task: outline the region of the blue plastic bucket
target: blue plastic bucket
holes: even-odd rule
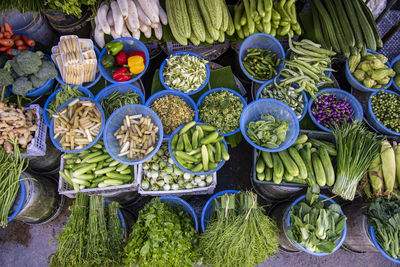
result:
[[[28,36],[29,37],[34,40],[34,39],[30,33],[23,31],[19,31],[17,30],[12,32],[15,34],[24,34]],[[34,47],[30,47],[30,51],[34,51]]]
[[[235,194],[239,192],[240,191],[234,190],[225,190],[215,194],[208,200],[203,208],[201,215],[201,228],[202,232],[205,232],[206,226],[208,222],[211,218],[212,214],[212,202],[214,199],[227,193],[228,194]]]
[[[49,128],[50,127],[50,123],[51,117],[49,121],[49,115],[47,110],[52,100],[56,97],[57,93],[64,89],[63,87],[60,87],[48,97],[44,105],[43,110],[43,115],[45,122]],[[84,87],[78,87],[77,90],[83,93],[84,93],[84,95],[90,98],[94,98],[93,93],[92,95],[91,91]]]
[[[164,197],[159,197],[160,201],[164,202],[164,201],[168,202],[171,206],[175,206],[179,205],[183,207],[183,210],[191,216],[194,222],[194,226],[196,231],[198,232],[198,220],[195,212],[191,205],[189,204],[184,200],[178,197],[174,196],[162,196]],[[151,205],[151,202],[149,202],[149,205]]]
[[[264,83],[274,79],[280,72],[284,65],[284,61],[285,53],[283,47],[277,39],[271,35],[263,33],[257,33],[249,36],[245,39],[240,47],[239,52],[239,63],[242,70],[247,77],[251,80],[257,83]],[[264,81],[253,78],[252,76],[248,74],[243,65],[242,61],[247,54],[247,50],[252,48],[267,49],[276,55],[277,59],[282,59],[277,69],[277,75],[273,76],[270,80]]]
[[[102,76],[100,71],[98,69],[95,78],[92,82],[87,82],[82,84],[81,86],[84,87],[89,88],[96,84],[100,79]],[[57,71],[58,75],[57,73],[56,79],[61,85],[65,85],[66,84],[62,78],[62,77],[56,64]],[[95,46],[94,45],[94,50],[96,55],[97,61],[99,61],[99,57],[100,53],[99,49]]]
[[[181,56],[186,54],[197,57],[197,58],[204,59],[199,55],[191,52],[185,51],[183,52],[177,52],[170,55],[163,61],[160,67],[159,74],[159,78],[161,82],[165,89],[170,90],[177,91],[181,92],[182,91],[176,90],[169,87],[165,84],[163,73],[168,59],[173,56]],[[206,78],[202,86],[200,86],[197,90],[185,93],[186,92],[182,92],[183,93],[188,95],[192,95],[195,94],[203,89],[208,83],[210,76],[210,70],[208,64],[209,63],[205,64],[207,74]]]
[[[383,92],[379,90],[375,91],[370,97],[368,101],[368,106],[366,112],[366,118],[369,124],[375,129],[381,133],[388,135],[391,135],[400,136],[400,133],[389,129],[380,122],[379,122],[372,109],[372,97],[377,94]],[[396,94],[394,95],[399,95],[399,94],[393,91],[389,90],[384,90],[385,93]]]
[[[307,95],[304,90],[300,93],[303,95],[303,99],[304,105],[303,111],[300,118],[297,119],[300,121],[304,118],[307,113],[307,109],[308,103]],[[258,89],[256,97],[256,100],[260,99],[264,99],[262,98],[260,98],[261,92],[262,92],[264,88],[268,86],[274,82],[274,80],[271,80],[265,83]],[[297,84],[293,84],[291,85],[295,88],[299,88],[299,85]]]
[[[276,152],[284,150],[291,146],[297,138],[299,133],[299,121],[295,113],[289,106],[282,102],[274,99],[266,98],[264,99],[259,99],[251,103],[243,110],[240,121],[240,127],[241,131],[247,142],[257,149],[264,151],[272,152]],[[269,114],[283,121],[289,121],[289,128],[286,134],[286,140],[280,144],[278,148],[274,149],[270,149],[262,147],[252,142],[248,137],[246,132],[248,123],[252,121],[256,121],[260,119],[260,116],[265,113]]]
[[[121,82],[116,81],[112,78],[112,74],[111,69],[107,69],[102,66],[101,61],[102,57],[107,53],[106,48],[104,47],[101,52],[98,61],[98,67],[102,76],[108,81],[112,83],[119,84],[130,84],[139,79],[141,78],[146,71],[149,65],[149,63],[150,59],[148,50],[144,44],[140,41],[134,38],[130,37],[124,37],[116,39],[110,42],[112,42],[120,41],[124,44],[123,51],[124,51],[128,54],[134,51],[141,51],[145,53],[146,62],[145,63],[145,69],[139,74],[135,77],[127,81]]]
[[[35,97],[40,96],[44,94],[52,88],[54,84],[54,79],[48,79],[42,86],[26,94],[26,97]],[[50,61],[54,63],[51,58],[51,57],[46,54],[43,55],[48,58]],[[12,86],[8,86],[8,88],[13,94],[12,87]]]
[[[332,252],[330,253],[311,252],[296,242],[292,241],[298,248],[307,253],[314,256],[324,256],[329,255],[333,253],[339,249],[342,245],[345,239],[347,231],[347,222],[345,222],[345,225],[343,230],[341,233],[341,237],[336,243],[336,245]],[[290,225],[290,212],[293,208],[295,206],[300,202],[306,198],[306,195],[303,195],[295,200],[289,209],[286,220],[286,226],[289,227]],[[319,201],[321,200],[330,199],[326,201],[325,200],[325,204],[327,202],[332,204],[336,204],[336,202],[327,196],[321,194],[318,199]],[[344,215],[343,211],[341,211],[340,215]]]
[[[345,68],[345,75],[347,80],[351,86],[351,87],[356,89],[360,91],[367,92],[373,92],[378,91],[382,89],[385,89],[390,87],[393,81],[393,78],[390,79],[389,83],[386,84],[381,86],[381,88],[377,89],[368,88],[356,80],[350,71],[349,66],[349,61],[347,58]],[[378,52],[367,49],[367,52],[374,54],[379,54]],[[385,64],[389,67],[393,67],[392,66],[389,61]]]
[[[199,109],[201,104],[205,98],[206,97],[211,94],[215,92],[222,91],[227,91],[233,94],[239,98],[243,104],[243,110],[247,105],[247,103],[245,99],[237,92],[231,89],[225,88],[217,88],[213,89],[204,93],[199,99],[197,103],[197,109]],[[220,133],[220,135],[225,136],[230,136],[240,131],[240,124],[235,130],[228,133],[222,134],[224,133]]]
[[[372,239],[373,243],[380,253],[386,258],[391,261],[395,263],[400,264],[400,259],[395,259],[388,255],[381,247],[377,241],[375,234],[375,228],[373,226],[369,226],[369,233]]]
[[[226,161],[223,159],[222,158],[222,162],[218,163],[218,164],[217,168],[211,170],[206,172],[196,172],[198,173],[193,172],[190,170],[185,168],[178,162],[173,154],[173,150],[171,146],[172,140],[175,135],[179,133],[179,132],[186,124],[179,126],[171,135],[168,144],[169,153],[170,153],[172,159],[177,166],[182,170],[187,173],[195,175],[206,175],[211,174],[218,171],[224,165]],[[226,142],[225,139],[222,141],[227,151],[228,151],[228,147]],[[207,124],[199,122],[196,122],[196,125],[207,125]]]
[[[196,105],[191,97],[190,97],[186,94],[176,90],[163,90],[154,94],[146,101],[145,106],[149,107],[158,99],[165,97],[165,96],[174,95],[179,97],[186,102],[189,107],[194,110],[195,114],[194,118],[193,119],[194,121],[198,121],[198,110]],[[166,138],[170,138],[171,135],[165,134],[165,131],[163,135],[165,139]],[[175,114],[171,114],[172,117]]]
[[[357,99],[354,96],[347,92],[343,90],[334,88],[327,88],[329,89],[324,89],[320,91],[321,92],[315,95],[317,97],[322,94],[329,94],[334,95],[340,99],[344,99],[345,100],[352,106],[353,110],[353,114],[352,118],[357,121],[362,121],[363,119],[363,110],[361,105]],[[324,131],[328,132],[332,132],[333,131],[328,128],[323,126],[319,123],[317,121],[312,113],[312,106],[314,102],[314,98],[310,98],[310,100],[308,104],[308,112],[314,124],[319,128]]]
[[[7,221],[9,222],[13,220],[18,214],[22,209],[25,203],[26,199],[26,190],[25,186],[23,182],[20,177],[19,184],[20,182],[20,190],[19,190],[15,201],[18,201],[18,203],[14,203],[13,206],[16,205],[16,207],[14,211],[10,214]]]
[[[50,136],[51,140],[56,148],[63,152],[68,153],[78,153],[88,149],[98,142],[102,135],[105,125],[105,116],[104,112],[99,103],[94,101],[92,98],[86,97],[78,97],[80,98],[75,98],[71,99],[63,104],[57,111],[57,113],[65,107],[71,102],[75,100],[76,99],[83,100],[87,100],[93,102],[99,110],[101,114],[102,118],[101,119],[101,127],[99,132],[92,142],[85,147],[80,149],[72,150],[67,150],[63,149],[63,148],[59,142],[61,138],[57,137],[58,138],[54,139],[54,118],[51,119],[50,126]]]
[[[392,64],[390,64],[393,69],[393,66],[396,65],[394,64],[400,60],[400,54],[394,58],[391,63]],[[392,86],[393,87],[398,91],[400,91],[400,88],[393,79]]]
[[[161,121],[155,112],[150,109],[150,108],[143,105],[131,104],[122,107],[113,112],[107,120],[103,134],[103,138],[104,144],[108,153],[117,161],[123,164],[128,165],[136,165],[145,162],[151,158],[155,155],[162,143],[163,135],[163,130]],[[142,158],[141,160],[137,159],[129,159],[125,156],[119,157],[120,148],[119,143],[114,134],[121,126],[126,115],[137,115],[141,114],[144,116],[150,116],[153,124],[159,128],[158,135],[158,140],[154,150]]]

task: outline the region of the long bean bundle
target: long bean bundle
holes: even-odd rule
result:
[[[380,142],[375,133],[367,131],[363,125],[359,123],[342,123],[344,124],[334,126],[334,133],[337,149],[337,178],[332,191],[333,193],[338,195],[347,200],[353,200],[355,195],[358,184],[379,152],[380,148]]]
[[[0,147],[0,226],[4,228],[8,225],[8,218],[10,210],[14,203],[20,186],[19,182],[19,178],[22,172],[27,168],[28,164],[28,159],[21,157],[19,146],[16,140],[10,140],[14,147],[14,156],[6,152],[3,147]]]
[[[124,93],[118,92],[120,91],[115,91],[111,94],[103,99],[100,104],[102,107],[104,111],[106,118],[108,118],[114,111],[123,106],[131,104],[141,104],[141,100],[139,94],[133,91],[129,90]]]

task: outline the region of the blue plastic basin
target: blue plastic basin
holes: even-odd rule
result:
[[[243,110],[240,121],[240,127],[241,131],[247,142],[257,149],[264,151],[272,152],[276,152],[284,150],[291,146],[297,138],[299,133],[299,121],[295,113],[289,106],[282,102],[274,99],[266,98],[264,99],[259,99],[251,103]],[[252,142],[246,134],[248,122],[260,120],[261,115],[266,113],[269,114],[282,121],[289,121],[289,128],[286,134],[286,140],[280,144],[278,148],[274,149],[270,149],[262,147]]]
[[[372,239],[373,243],[380,253],[386,258],[391,261],[395,263],[400,264],[400,259],[395,259],[388,255],[381,247],[377,241],[375,233],[375,228],[373,226],[369,226],[369,233]]]
[[[343,90],[334,88],[327,88],[329,89],[324,89],[320,91],[321,92],[315,95],[317,97],[322,94],[328,94],[335,95],[337,98],[346,100],[352,107],[353,109],[353,113],[352,118],[357,121],[362,121],[363,117],[363,110],[361,105],[357,99],[354,96],[347,92]],[[323,126],[319,123],[317,121],[311,111],[314,100],[315,99],[311,98],[308,104],[308,112],[314,124],[319,128],[324,131],[328,132],[332,132],[333,131],[328,128]]]
[[[25,203],[26,199],[26,190],[25,186],[23,182],[20,177],[19,184],[20,182],[20,189],[16,197],[16,201],[18,197],[18,200],[17,206],[15,209],[9,216],[7,222],[9,222],[13,220],[19,213],[22,209]],[[15,205],[16,203],[12,204]],[[19,195],[19,199],[18,196],[18,194]]]

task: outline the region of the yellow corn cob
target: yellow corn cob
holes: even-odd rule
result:
[[[385,141],[382,141],[381,153],[382,169],[385,186],[386,190],[384,192],[389,194],[393,192],[394,185],[396,177],[395,155],[393,148],[387,140],[383,140]]]
[[[395,153],[396,169],[396,174],[397,182],[400,186],[400,144],[397,144],[395,141],[393,145]]]
[[[383,182],[382,167],[380,155],[378,154],[376,158],[374,160],[369,167],[368,173],[369,179],[369,183],[371,187],[373,195],[376,197],[378,197],[382,196],[383,192]]]

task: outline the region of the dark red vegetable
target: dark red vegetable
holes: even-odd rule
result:
[[[126,67],[122,67],[118,69],[113,73],[113,79],[116,81],[120,82],[127,81],[131,79],[131,74],[128,68]]]
[[[134,51],[130,53],[129,56],[129,57],[136,56],[141,56],[143,59],[144,65],[146,62],[146,57],[144,52],[140,51]]]
[[[126,52],[125,51],[121,51],[115,56],[115,60],[118,65],[122,66],[127,64],[128,56]]]

